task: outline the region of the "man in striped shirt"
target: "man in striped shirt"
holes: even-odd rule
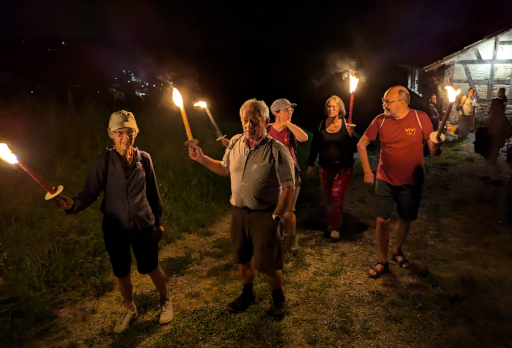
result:
[[[240,110],[240,115],[244,132],[231,138],[222,161],[215,160],[203,154],[201,148],[194,144],[189,146],[189,156],[216,174],[231,177],[232,202],[233,208],[231,226],[231,241],[235,262],[239,264],[239,269],[243,284],[243,293],[230,304],[230,312],[237,313],[246,310],[255,300],[253,281],[258,270],[273,289],[272,295],[273,301],[269,313],[280,320],[284,315],[285,297],[282,289],[283,279],[282,269],[283,265],[281,245],[281,237],[278,231],[278,224],[284,214],[291,212],[294,187],[294,163],[287,148],[267,134],[266,129],[269,122],[269,110],[264,101],[250,99],[243,104]],[[280,195],[280,187],[284,188]]]

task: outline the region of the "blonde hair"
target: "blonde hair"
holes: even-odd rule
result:
[[[325,104],[324,112],[327,117],[329,115],[328,110],[328,105],[331,100],[335,100],[339,108],[339,115],[340,117],[344,117],[346,114],[346,112],[344,103],[341,98],[335,95],[334,95],[327,99],[327,100]]]

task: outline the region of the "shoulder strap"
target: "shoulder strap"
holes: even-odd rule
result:
[[[379,128],[379,130],[382,129],[384,123],[386,118],[385,114],[383,117],[383,119]]]
[[[320,123],[319,128],[319,132],[321,132],[321,128],[323,124],[324,120],[323,119]]]
[[[422,124],[418,115],[417,110],[414,110],[416,117],[417,120],[419,124],[421,130],[423,131],[422,126]]]
[[[105,174],[104,178],[103,191],[106,191],[106,186],[107,182],[108,174],[110,159],[110,151],[107,149],[104,156],[105,157],[104,162],[105,160]]]

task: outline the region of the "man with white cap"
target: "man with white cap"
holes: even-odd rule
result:
[[[268,134],[278,141],[284,144],[288,149],[294,162],[295,170],[295,188],[292,206],[292,211],[285,213],[283,217],[284,239],[284,251],[290,255],[296,252],[298,248],[296,234],[296,217],[294,213],[297,200],[300,190],[301,181],[300,174],[300,168],[297,162],[296,153],[297,142],[304,142],[308,140],[308,135],[299,127],[291,122],[293,111],[297,104],[293,103],[286,99],[282,98],[274,101],[269,109],[275,117],[275,122],[268,127]]]
[[[104,153],[96,157],[83,190],[73,199],[63,195],[56,197],[57,206],[68,214],[78,213],[94,203],[103,190],[105,193],[101,207],[104,217],[102,225],[106,247],[120,291],[126,305],[126,310],[119,319],[114,328],[114,333],[120,333],[129,327],[130,323],[135,320],[138,314],[133,298],[133,287],[130,275],[131,259],[130,244],[135,256],[139,273],[149,275],[160,294],[160,314],[159,323],[164,324],[170,322],[174,316],[172,305],[168,297],[165,274],[158,264],[158,243],[164,230],[160,218],[162,211],[162,204],[150,155],[132,146],[139,131],[133,113],[123,110],[112,113],[109,123],[108,133],[115,145],[107,147]]]

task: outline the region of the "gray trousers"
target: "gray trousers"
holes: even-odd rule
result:
[[[460,139],[466,139],[468,135],[469,131],[473,118],[473,116],[459,115],[458,130],[458,135]]]

